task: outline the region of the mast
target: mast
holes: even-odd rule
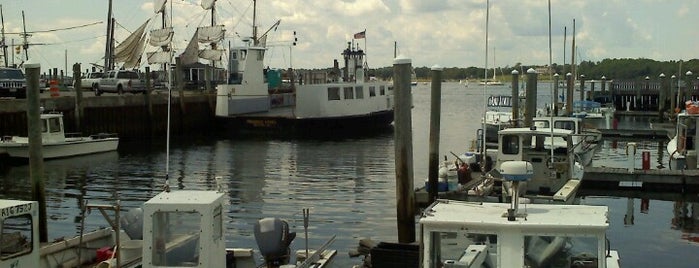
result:
[[[253,0],[253,45],[258,45],[257,35],[256,16],[256,0]]]
[[[24,11],[22,11],[23,30],[23,47],[25,54],[25,60],[28,60],[28,41],[27,39],[28,35],[26,30],[26,26],[25,19]]]
[[[573,89],[577,78],[576,73],[575,52],[576,48],[575,41],[575,19],[573,19],[573,28],[572,39],[571,58],[571,73],[573,76]]]
[[[486,121],[487,101],[487,97],[486,90],[487,92],[488,70],[488,50],[489,16],[489,0],[486,0],[486,13],[485,50],[485,69],[484,78],[483,93],[484,105],[482,123],[481,151],[481,170],[485,173],[486,157]]]
[[[107,23],[107,33],[105,45],[104,68],[105,73],[111,69],[112,47],[113,32],[112,30],[113,26],[112,15],[112,0],[109,0],[108,8]]]
[[[4,66],[6,67],[8,66],[7,51],[7,46],[6,44],[5,33],[4,18],[2,10],[2,5],[0,5],[0,18],[2,26],[1,27],[1,35],[0,44],[2,47],[3,52]]]

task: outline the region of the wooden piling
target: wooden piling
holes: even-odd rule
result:
[[[411,88],[411,72],[412,68],[410,59],[400,56],[394,59],[394,65],[393,69],[394,77],[394,86],[395,112],[394,121],[395,157],[397,208],[397,217],[398,237],[399,243],[411,243],[415,241],[415,202],[413,184],[413,154],[412,149]]]
[[[524,123],[524,127],[528,127],[532,126],[533,118],[536,114],[537,100],[537,72],[531,68],[527,70],[526,98],[525,113]]]
[[[659,119],[661,123],[662,122],[664,121],[664,115],[663,117],[664,112],[667,108],[666,109],[667,99],[667,86],[664,73],[661,73],[659,76],[660,82],[660,86],[658,102],[658,121]]]
[[[144,95],[144,99],[147,112],[147,117],[146,121],[148,132],[153,138],[153,124],[152,126],[153,120],[153,106],[151,100],[152,87],[151,80],[151,74],[150,67],[146,65],[145,70],[145,81],[146,91]]]
[[[676,94],[677,94],[676,90],[676,86],[677,84],[675,79],[678,78],[674,75],[672,75],[670,81],[670,104],[671,102],[670,109],[670,115],[674,115],[677,104],[676,100],[677,100]]]
[[[75,95],[75,124],[77,132],[82,132],[82,123],[84,119],[83,97],[82,90],[81,71],[81,67],[79,63],[74,63],[73,68],[74,86],[76,94]]]
[[[29,143],[29,155],[30,175],[32,186],[32,194],[33,200],[39,202],[39,242],[48,242],[48,238],[46,210],[46,198],[44,180],[44,172],[42,146],[40,111],[39,98],[40,100],[39,84],[40,64],[36,63],[24,63],[27,86],[27,127]]]
[[[432,67],[431,96],[430,130],[429,143],[429,158],[428,181],[429,202],[430,204],[436,200],[438,196],[438,183],[439,153],[441,104],[441,84],[443,68],[436,65]]]
[[[580,87],[579,91],[580,93],[579,95],[580,101],[584,101],[585,99],[585,75],[580,75],[580,79],[579,77],[580,83]]]
[[[514,126],[517,127],[519,126],[519,120],[518,122],[519,116],[519,73],[516,69],[511,72],[512,76],[512,83],[511,87],[512,101],[511,106],[512,104],[511,110],[512,108],[512,118],[514,121]]]

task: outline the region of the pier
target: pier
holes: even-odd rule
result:
[[[47,111],[63,112],[66,132],[77,133],[117,133],[122,139],[138,139],[146,137],[159,137],[165,135],[167,124],[167,91],[152,91],[148,99],[146,94],[126,94],[122,95],[112,94],[97,97],[89,93],[81,100],[84,113],[82,119],[76,116],[76,101],[75,92],[62,92],[60,97],[49,97],[48,92],[41,94],[40,105]],[[215,106],[215,97],[213,93],[208,94],[203,91],[188,91],[181,97],[173,90],[171,113],[171,133],[176,135],[190,133],[202,133],[216,128],[214,112]],[[15,135],[26,136],[27,130],[26,99],[2,99],[0,107],[0,134],[5,135]]]
[[[639,169],[635,169],[631,172],[626,168],[596,167],[586,167],[582,181],[583,183],[583,188],[610,189],[615,189],[629,187],[639,187],[650,190],[669,189],[678,190],[675,192],[699,192],[699,170],[687,170],[651,169],[645,170]]]

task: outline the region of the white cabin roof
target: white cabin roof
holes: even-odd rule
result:
[[[174,191],[166,192],[164,191],[152,198],[145,203],[147,205],[203,205],[214,203],[225,194],[214,191],[188,190],[172,190]]]
[[[526,232],[527,230],[536,231],[544,230],[553,233],[570,231],[577,232],[584,230],[604,232],[608,226],[608,208],[604,206],[572,205],[530,204],[520,205],[519,214],[526,213],[526,217],[519,217],[514,221],[509,221],[505,215],[511,204],[503,203],[476,203],[446,200],[441,200],[431,207],[431,210],[425,212],[423,217],[419,220],[420,224],[431,229],[446,229],[455,230],[466,228],[476,230],[491,231],[515,228]]]
[[[525,128],[508,128],[499,131],[498,133],[499,135],[506,134],[512,134],[517,135],[521,134],[544,135],[549,135],[553,134],[555,136],[566,136],[574,133],[570,130],[554,128],[552,132],[551,128],[539,128],[535,129]]]
[[[13,200],[3,199],[0,202],[0,219],[2,219],[14,216],[23,214],[32,213],[33,211],[38,209],[38,203],[35,201]]]

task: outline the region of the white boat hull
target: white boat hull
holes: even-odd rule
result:
[[[104,152],[112,151],[116,150],[118,146],[119,138],[94,138],[86,137],[84,138],[67,138],[65,142],[45,144],[42,147],[43,158],[48,159],[68,157],[82,155]],[[29,158],[29,143],[9,142],[0,143],[0,151],[12,158]]]

